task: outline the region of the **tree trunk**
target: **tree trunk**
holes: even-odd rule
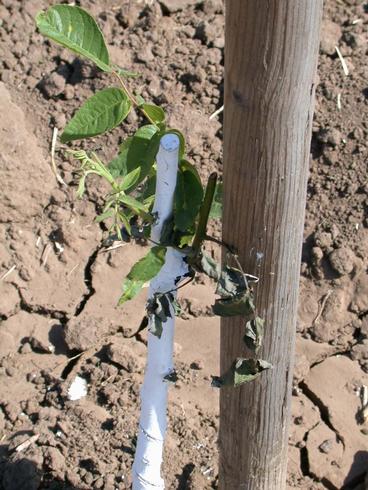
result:
[[[285,489],[291,389],[301,252],[313,109],[315,77],[318,54],[320,25],[322,13],[322,0],[227,0],[226,7],[224,153],[224,197],[223,240],[238,249],[240,260],[245,271],[260,278],[255,291],[257,314],[265,320],[264,342],[258,356],[273,364],[273,369],[265,372],[258,379],[239,388],[221,388],[220,403],[220,490],[250,489],[277,490]],[[235,358],[248,356],[243,339],[244,333],[244,318],[223,318],[221,328],[221,373],[226,372]]]

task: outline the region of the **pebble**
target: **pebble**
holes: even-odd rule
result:
[[[13,367],[7,367],[6,370],[6,374],[11,377],[15,376],[17,372],[17,370]]]
[[[333,441],[329,439],[330,440],[326,440],[319,446],[319,450],[324,453],[327,454],[332,449]]]
[[[32,348],[29,342],[26,342],[21,346],[20,351],[23,354],[28,354],[32,352]]]

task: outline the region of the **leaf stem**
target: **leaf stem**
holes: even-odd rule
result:
[[[123,89],[127,96],[135,107],[141,111],[143,115],[147,118],[149,122],[155,126],[157,126],[157,125],[153,120],[139,104],[134,96],[130,91],[127,85],[122,78],[117,72],[113,70],[112,72],[118,79]]]

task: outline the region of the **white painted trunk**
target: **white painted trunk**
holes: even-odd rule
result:
[[[137,445],[133,467],[133,490],[164,489],[164,482],[161,476],[161,469],[163,446],[167,424],[166,420],[168,383],[163,378],[173,370],[173,347],[175,316],[171,317],[163,325],[163,331],[160,339],[148,332],[148,346],[146,370],[144,381],[141,391],[141,412]],[[158,216],[157,222],[152,230],[152,238],[155,242],[159,242],[163,223],[172,214],[173,198],[177,176],[179,149],[179,138],[174,134],[168,134],[162,138],[156,160],[157,168],[156,198],[153,210]],[[184,276],[189,270],[183,259],[184,255],[172,248],[168,248],[165,263],[159,274],[151,281],[149,294],[150,298],[155,292],[164,292],[174,289],[177,285],[178,279]]]

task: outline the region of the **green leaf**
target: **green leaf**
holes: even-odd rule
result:
[[[117,88],[107,88],[98,92],[86,101],[69,122],[61,136],[61,141],[64,143],[71,141],[95,136],[101,134],[114,128],[120,124],[128,114],[131,108],[131,103],[124,92]]]
[[[122,68],[115,64],[113,64],[112,67],[120,76],[128,78],[136,78],[140,76],[140,74],[138,73],[129,71]]]
[[[210,211],[210,213],[209,217],[213,219],[221,219],[222,217],[222,202],[223,190],[223,186],[222,182],[217,182],[214,196]]]
[[[178,172],[177,181],[174,198],[174,217],[175,227],[180,231],[184,232],[191,228],[194,224],[199,212],[203,197],[203,187],[198,173],[194,167],[188,162],[183,159],[180,163]]]
[[[123,291],[119,301],[120,305],[136,296],[146,282],[156,276],[163,266],[165,259],[166,247],[156,246],[151,248],[147,255],[135,264],[127,276],[123,284]]]
[[[127,278],[125,280],[123,284],[122,290],[122,294],[119,300],[119,305],[121,305],[127,301],[132,299],[139,293],[142,288],[145,282],[132,280]]]
[[[128,189],[133,190],[134,188],[138,183],[141,170],[140,166],[126,175],[124,177],[123,181],[120,185],[120,189],[125,191]]]
[[[128,137],[119,147],[119,154],[108,164],[108,168],[111,174],[115,179],[119,177],[124,177],[127,173],[127,156],[129,148],[131,143],[132,137]]]
[[[113,212],[111,209],[97,216],[95,219],[96,222],[99,223],[113,216]]]
[[[264,323],[264,319],[257,316],[256,318],[247,322],[245,329],[244,341],[248,348],[254,352],[257,353],[262,344],[263,339]]]
[[[165,120],[165,114],[164,110],[160,107],[156,105],[144,103],[140,106],[155,125],[160,124],[164,122]]]
[[[144,99],[140,94],[136,94],[135,98],[137,103],[138,107],[140,107],[145,103]]]
[[[64,5],[54,5],[45,12],[38,13],[36,17],[36,23],[40,33],[76,53],[92,61],[102,70],[107,72],[111,71],[109,56],[102,32],[91,15],[81,8],[76,6]]]
[[[117,157],[110,162],[109,169],[114,178],[123,177],[140,167],[140,172],[139,177],[136,182],[132,186],[125,189],[128,193],[134,187],[144,180],[151,170],[153,166],[159,146],[160,138],[158,132],[158,128],[154,125],[145,125],[138,129],[134,135],[126,139],[120,146],[120,151]]]
[[[271,369],[272,365],[265,360],[257,359],[251,359],[237,358],[230,369],[225,375],[220,378],[215,379],[216,385],[225,386],[235,386],[235,387],[255,379],[265,370]]]
[[[217,299],[212,307],[214,314],[223,317],[243,315],[246,316],[251,314],[254,312],[255,306],[254,308],[253,296],[250,290],[247,290],[237,296],[224,299]]]
[[[140,173],[139,182],[142,182],[149,173],[154,163],[159,146],[160,138],[157,127],[153,125],[146,125],[139,128],[131,139],[127,153],[127,158],[126,167],[128,173],[138,167],[142,168]]]
[[[119,201],[131,209],[135,211],[135,210],[142,211],[147,211],[146,206],[142,203],[138,201],[134,198],[128,195],[124,194],[120,194],[119,197]]]
[[[85,182],[87,175],[85,174],[80,177],[78,188],[77,191],[77,196],[78,198],[82,198],[84,194],[85,190]]]

